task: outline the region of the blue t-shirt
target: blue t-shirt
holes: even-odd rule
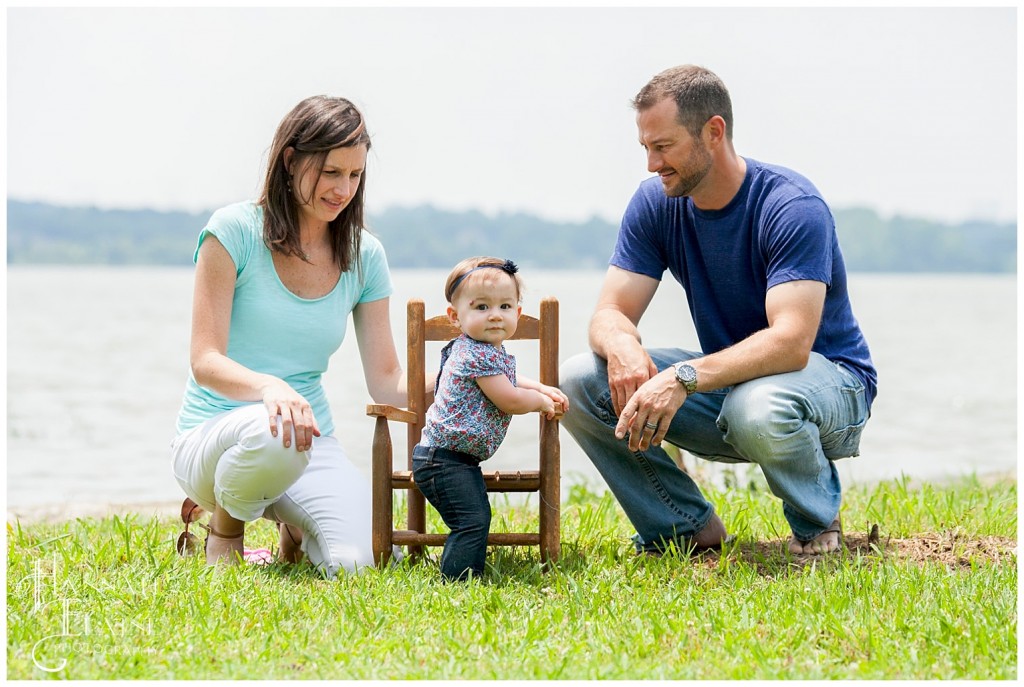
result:
[[[699,210],[689,197],[667,197],[657,176],[643,182],[631,200],[624,215],[610,265],[660,280],[667,268],[686,291],[689,308],[703,353],[710,354],[727,348],[768,327],[765,299],[768,289],[790,280],[822,281],[827,287],[822,319],[812,350],[848,368],[863,382],[869,405],[875,396],[877,376],[866,341],[853,314],[847,290],[846,272],[831,212],[812,182],[788,169],[745,158],[748,170],[736,196],[722,210]]]
[[[439,374],[434,401],[427,411],[420,443],[425,446],[434,446],[469,454],[483,460],[493,455],[505,437],[512,416],[504,413],[484,394],[477,383],[477,378],[504,374],[516,386],[516,360],[503,347],[499,348],[487,343],[477,341],[463,334],[446,346],[446,355]]]
[[[216,211],[200,234],[193,260],[198,260],[199,247],[207,236],[214,235],[225,248],[236,266],[236,279],[226,356],[254,371],[275,376],[285,381],[308,401],[323,436],[331,435],[334,430],[332,415],[320,380],[330,357],[343,342],[350,312],[357,304],[387,298],[393,290],[384,250],[379,241],[366,231],[361,234],[360,268],[343,273],[334,289],[322,298],[304,299],[289,291],[279,279],[269,250],[263,241],[263,210],[251,201],[231,205]],[[222,412],[248,404],[227,398],[197,384],[190,372],[177,422],[177,432],[185,431]]]

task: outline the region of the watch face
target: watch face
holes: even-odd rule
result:
[[[696,388],[696,370],[691,366],[684,363],[679,363],[675,365],[675,372],[678,381],[684,385],[688,393],[692,393]]]

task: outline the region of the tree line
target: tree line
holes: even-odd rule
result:
[[[452,212],[426,205],[413,207],[392,207],[368,217],[368,229],[382,240],[393,268],[447,268],[466,256],[487,254],[510,257],[525,267],[560,269],[604,269],[613,248],[618,225],[596,217],[584,222],[555,222],[524,213],[503,213],[492,217],[477,211]],[[7,264],[111,264],[190,265],[197,238],[211,212],[192,213],[173,211],[100,209],[92,207],[70,207],[8,199],[7,210]],[[835,209],[837,230],[848,270],[874,272],[1016,272],[1016,224],[979,221],[950,224],[903,216],[885,218],[868,208]]]

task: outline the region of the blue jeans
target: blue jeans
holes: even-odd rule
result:
[[[478,459],[471,455],[442,448],[417,445],[413,453],[413,478],[418,488],[437,511],[451,531],[444,546],[440,563],[442,575],[450,580],[465,580],[471,572],[474,577],[483,575],[491,516],[491,509]]]
[[[673,419],[665,440],[703,459],[724,462],[758,463],[772,492],[783,501],[784,514],[797,540],[809,541],[824,531],[838,515],[842,488],[833,460],[858,455],[860,436],[869,414],[863,386],[855,374],[813,352],[804,370],[756,379],[720,390],[697,393],[687,399]],[[658,550],[671,540],[683,543],[706,526],[715,511],[690,476],[678,468],[662,448],[653,446],[642,452],[630,452],[626,439],[616,440],[613,430],[617,422],[608,386],[606,361],[590,352],[568,359],[560,369],[561,388],[571,399],[570,409],[561,422],[595,465],[637,531],[637,550]],[[678,361],[699,357],[703,354],[673,348],[647,350],[659,371]]]

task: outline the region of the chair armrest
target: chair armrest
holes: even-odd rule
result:
[[[390,421],[395,421],[404,422],[408,424],[415,424],[418,418],[416,414],[410,411],[383,404],[369,404],[366,408],[366,414],[369,416],[385,418]]]

